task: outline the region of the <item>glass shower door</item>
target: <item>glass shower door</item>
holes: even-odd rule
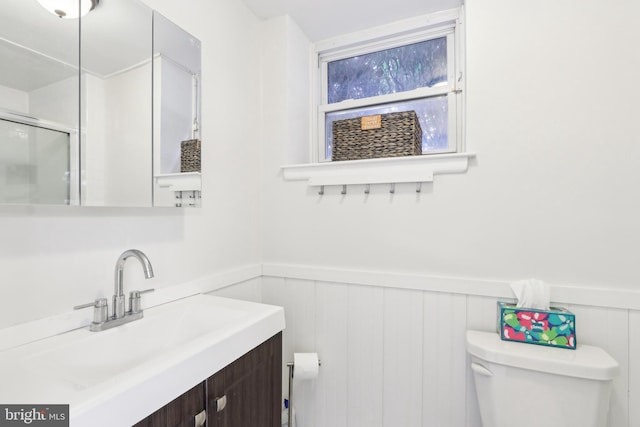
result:
[[[0,203],[15,204],[70,204],[72,198],[70,181],[70,134],[66,132],[8,120],[0,119]]]

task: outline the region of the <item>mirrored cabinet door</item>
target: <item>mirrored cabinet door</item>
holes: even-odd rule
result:
[[[14,1],[3,2],[3,8],[0,14],[0,204],[26,204],[79,205],[78,157],[79,153],[78,117],[79,81],[79,19],[63,19],[46,9],[36,0],[24,1]]]
[[[152,52],[152,10],[138,0],[101,0],[95,9],[81,18],[81,160],[81,204],[87,206],[123,206],[132,207],[152,205]]]
[[[154,176],[154,206],[199,207],[201,199],[201,153],[200,124],[201,48],[199,40],[157,12],[154,12]]]

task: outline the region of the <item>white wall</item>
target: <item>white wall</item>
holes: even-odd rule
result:
[[[105,143],[104,152],[106,160],[105,167],[105,203],[110,206],[152,206],[152,111],[150,99],[152,95],[152,67],[150,62],[105,80]],[[87,140],[87,147],[91,150],[91,140]],[[131,98],[131,103],[122,101]]]
[[[630,23],[640,6],[632,1],[619,1],[614,7],[595,0],[554,3],[547,1],[528,3],[489,0],[467,4],[467,145],[478,157],[466,174],[440,176],[417,197],[414,185],[398,185],[394,196],[390,196],[387,187],[374,187],[368,198],[361,187],[352,187],[344,198],[334,186],[321,198],[303,182],[283,182],[279,166],[288,163],[290,138],[296,138],[302,147],[308,144],[307,134],[296,130],[297,124],[267,127],[263,140],[264,220],[264,261],[505,279],[535,276],[552,283],[637,289],[640,273],[636,267],[640,204],[634,184],[640,181],[638,133],[640,124],[635,118],[640,87],[630,84],[619,90],[611,90],[607,75],[629,82],[640,68],[640,50],[629,49],[626,41],[638,39],[640,29]],[[280,80],[264,88],[264,110],[280,107],[286,95],[279,92]],[[308,72],[290,76],[284,64],[278,70],[289,85],[308,78]],[[298,43],[299,34],[291,29],[283,42]],[[289,57],[288,62],[307,63],[307,58]],[[285,118],[293,110],[285,110],[280,115]]]
[[[155,156],[159,159],[155,170],[160,174],[180,173],[181,169],[181,142],[193,138],[194,115],[193,85],[193,76],[190,72],[166,57],[160,56],[154,60],[154,79],[162,89],[160,94],[154,94],[154,102],[160,110],[160,114],[156,115],[154,119],[154,124],[160,133],[154,135],[157,145]]]
[[[0,206],[0,281],[4,293],[0,302],[0,328],[69,311],[73,306],[101,296],[109,297],[113,293],[114,267],[118,255],[126,249],[134,247],[146,252],[153,264],[156,277],[150,281],[144,281],[139,265],[127,264],[125,286],[128,290],[152,286],[159,289],[258,263],[260,258],[258,188],[259,173],[258,128],[246,126],[246,117],[258,117],[259,79],[258,20],[237,0],[215,1],[193,0],[188,7],[170,0],[147,0],[148,4],[199,38],[203,46],[203,123],[202,128],[204,173],[203,184],[203,208],[190,210],[131,208],[17,207]]]
[[[82,115],[81,119],[83,132],[81,143],[82,187],[81,193],[83,206],[104,206],[106,198],[105,194],[106,188],[106,169],[109,158],[106,154],[108,142],[106,124],[107,119],[106,108],[106,89],[104,80],[85,72],[81,78]]]
[[[71,77],[34,90],[29,93],[29,114],[40,119],[52,122],[72,128],[77,128],[78,120],[78,98],[79,94],[77,77]]]
[[[637,265],[640,236],[640,200],[636,186],[640,181],[637,108],[640,86],[624,83],[622,90],[611,90],[610,79],[629,83],[640,70],[640,50],[627,48],[640,34],[633,17],[640,16],[640,4],[630,0],[607,4],[594,0],[523,2],[488,0],[466,4],[467,56],[467,145],[478,156],[466,174],[439,176],[417,196],[414,185],[398,185],[393,196],[385,186],[373,187],[367,197],[362,186],[351,186],[343,197],[338,187],[326,188],[322,198],[303,181],[283,181],[280,166],[292,162],[291,143],[307,146],[308,137],[297,123],[287,121],[296,111],[283,87],[298,86],[309,77],[309,68],[292,75],[290,71],[309,63],[302,48],[288,51],[288,47],[309,44],[288,17],[268,21],[263,28],[265,51],[277,54],[276,60],[264,64],[263,83],[264,132],[263,137],[263,301],[286,306],[285,359],[291,360],[293,351],[318,351],[324,363],[320,380],[302,386],[297,411],[303,426],[479,426],[479,419],[464,351],[465,329],[492,330],[495,317],[495,300],[509,296],[508,282],[535,276],[553,285],[552,295],[576,313],[580,342],[602,346],[622,365],[612,398],[611,427],[634,426],[640,423],[637,401],[640,390],[640,343],[634,331],[640,328],[640,270]]]
[[[29,100],[28,93],[8,87],[0,85],[0,108],[14,111],[19,112],[28,112],[29,104]]]

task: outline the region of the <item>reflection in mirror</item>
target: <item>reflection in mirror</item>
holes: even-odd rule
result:
[[[200,151],[200,122],[201,45],[200,41],[158,13],[154,12],[154,175],[154,206],[200,206],[201,182]]]
[[[137,0],[101,0],[96,8],[81,19],[81,59],[82,63],[81,84],[81,127],[82,131],[81,160],[81,197],[83,206],[152,206],[152,10]]]
[[[0,19],[0,203],[35,204],[79,204],[77,169],[78,145],[78,105],[79,93],[78,70],[79,20],[61,19],[45,10],[37,1],[12,1],[4,3]]]
[[[3,171],[1,184],[0,203],[19,204],[69,204],[71,199],[71,191],[69,178],[70,170],[70,131],[56,130],[54,125],[43,126],[42,122],[38,122],[34,125],[28,125],[29,119],[18,116],[16,120],[0,119],[0,156]]]

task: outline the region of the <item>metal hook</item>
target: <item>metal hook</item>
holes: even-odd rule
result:
[[[421,188],[422,184],[421,182],[417,182],[416,185],[416,193],[420,193],[421,192]]]
[[[365,194],[370,194],[370,184],[366,184],[364,191]]]
[[[344,195],[346,195],[347,191],[347,187],[346,185],[342,185],[342,190],[341,194]]]
[[[390,189],[389,191],[391,194],[395,193],[395,183],[391,183],[390,185]]]
[[[321,185],[319,190],[318,193],[320,195],[324,195],[324,185]]]

